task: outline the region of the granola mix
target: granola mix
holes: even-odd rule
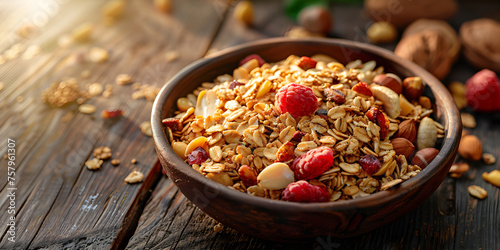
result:
[[[242,61],[240,66],[231,74],[220,75],[212,82],[202,83],[200,87],[178,101],[179,109],[175,116],[162,120],[174,151],[197,171],[207,177],[231,188],[256,196],[293,201],[311,202],[345,200],[366,196],[377,191],[388,189],[416,175],[425,167],[414,164],[407,157],[413,156],[417,143],[414,138],[407,146],[395,145],[390,141],[399,134],[401,121],[411,120],[418,125],[422,119],[432,114],[432,109],[426,108],[417,100],[407,100],[393,91],[374,83],[374,77],[384,74],[384,67],[378,67],[374,61],[364,62],[357,60],[344,65],[325,55],[315,55],[310,58],[292,55],[282,61],[268,64],[257,55],[251,55]],[[317,107],[313,113],[294,113],[290,109],[310,109],[297,104],[305,94],[316,96]],[[443,137],[443,127],[435,121],[436,130],[436,141]],[[291,96],[295,90],[298,100]],[[288,92],[282,94],[285,85]]]

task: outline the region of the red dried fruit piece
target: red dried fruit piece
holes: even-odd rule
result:
[[[292,140],[297,141],[295,142],[299,142],[303,139],[302,138],[305,134],[304,132],[300,131],[296,131],[293,135]]]
[[[377,172],[381,168],[381,164],[377,157],[376,157],[373,155],[364,155],[359,161],[360,166],[368,173],[366,174],[372,175],[372,174]]]
[[[241,180],[246,187],[257,185],[257,174],[255,170],[251,168],[247,165],[242,165],[239,170],[238,173]]]
[[[282,194],[282,200],[288,201],[301,202],[324,202],[329,201],[330,195],[326,187],[318,185],[313,185],[303,180],[301,180],[296,182],[290,183],[285,189]]]
[[[188,163],[192,165],[193,164],[197,164],[199,165],[204,162],[209,158],[208,155],[208,153],[201,147],[196,147],[188,156]]]
[[[487,69],[483,69],[466,81],[466,96],[468,103],[470,107],[477,111],[483,112],[500,111],[500,81],[495,72]]]
[[[182,125],[180,121],[180,119],[174,118],[166,118],[162,120],[162,123],[168,127],[173,131],[183,130],[182,129]]]
[[[120,117],[124,115],[124,111],[119,109],[115,109],[117,110],[103,110],[101,113],[101,117],[105,119],[110,119]]]
[[[251,54],[240,61],[239,66],[241,66],[247,62],[253,59],[256,59],[258,61],[259,65],[259,67],[266,63],[264,59],[262,59],[259,55],[255,54]]]
[[[286,162],[291,160],[294,159],[295,155],[294,154],[294,147],[293,143],[289,142],[284,143],[278,150],[276,154],[277,158],[275,162]]]
[[[359,82],[354,86],[353,86],[352,90],[360,94],[371,97],[373,94],[368,84],[364,82]]]
[[[317,61],[311,58],[306,56],[302,56],[299,60],[298,66],[303,69],[306,70],[316,67]]]
[[[383,140],[385,139],[388,133],[390,123],[386,115],[377,108],[373,107],[364,114],[368,117],[368,119],[376,124],[380,127],[380,139]]]
[[[334,153],[332,149],[328,147],[323,146],[310,150],[306,153],[298,157],[294,160],[292,164],[291,169],[294,173],[297,180],[306,180],[314,178],[320,175],[327,170],[333,165],[334,157]]]
[[[323,90],[323,94],[325,95],[327,101],[332,101],[339,105],[343,104],[346,102],[344,93],[342,91],[335,89],[327,88]]]
[[[239,82],[235,80],[231,81],[229,85],[229,89],[235,89],[236,87],[246,85],[243,83]]]
[[[276,95],[276,99],[275,104],[278,108],[282,114],[287,112],[294,117],[311,115],[315,112],[318,107],[318,101],[311,88],[295,83],[291,83],[281,88]]]

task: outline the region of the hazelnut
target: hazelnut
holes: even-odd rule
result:
[[[379,85],[384,86],[391,89],[398,94],[398,95],[402,93],[402,82],[400,78],[396,75],[391,73],[388,73],[384,74],[380,74],[374,77],[373,82]]]
[[[376,43],[389,43],[394,41],[398,35],[396,27],[392,24],[388,22],[382,21],[380,22],[376,22],[371,25],[368,29],[367,32],[367,36],[371,42]]]
[[[473,160],[476,161],[481,160],[482,156],[482,145],[480,140],[476,136],[472,135],[465,135],[461,140],[458,151],[459,155],[465,159],[469,160]]]
[[[414,142],[417,136],[417,131],[416,124],[414,120],[405,120],[399,124],[399,128],[397,134],[396,133],[396,138],[404,138],[411,142]]]
[[[299,24],[307,30],[313,33],[324,34],[328,33],[331,28],[332,18],[328,10],[324,7],[315,5],[304,8],[300,11],[298,19],[299,20]]]
[[[434,148],[425,148],[418,151],[417,152],[413,158],[411,162],[414,165],[416,165],[423,169],[429,165],[439,152],[440,151]]]
[[[397,155],[403,155],[408,159],[411,157],[414,152],[415,147],[414,146],[410,141],[404,138],[394,138],[396,139],[392,139],[391,142],[393,146],[393,148]]]
[[[418,104],[424,108],[426,109],[430,109],[432,108],[432,104],[429,98],[425,96],[420,96],[418,100]]]
[[[425,86],[424,85],[421,78],[419,77],[407,77],[403,82],[403,93],[405,97],[411,101],[411,100],[415,100],[419,98],[422,94],[424,91]]]

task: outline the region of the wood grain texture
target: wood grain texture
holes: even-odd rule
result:
[[[17,43],[41,46],[41,53],[29,60],[18,58],[0,64],[0,81],[6,85],[0,92],[0,156],[7,152],[6,138],[16,139],[16,219],[17,235],[15,245],[7,241],[7,230],[8,184],[4,174],[0,173],[0,249],[23,249],[28,248],[51,249],[101,249],[105,248],[154,249],[420,249],[500,249],[500,189],[484,181],[480,174],[500,168],[500,163],[485,165],[480,162],[471,163],[471,170],[459,179],[448,178],[432,197],[415,210],[392,223],[372,232],[354,238],[340,239],[324,236],[298,244],[265,241],[244,235],[226,227],[218,234],[213,229],[217,223],[186,199],[168,178],[160,175],[152,140],[141,133],[138,127],[141,122],[149,119],[152,104],[145,100],[131,100],[132,87],[113,84],[116,74],[128,73],[138,82],[160,86],[183,67],[211,51],[263,38],[281,36],[296,24],[283,13],[284,1],[254,0],[255,26],[245,27],[231,16],[234,6],[223,0],[173,0],[173,12],[167,16],[155,10],[151,1],[128,1],[125,17],[109,27],[104,25],[101,12],[104,1],[57,0],[50,3],[41,2],[28,8],[21,1],[1,2],[0,51],[4,51]],[[114,93],[110,98],[96,97],[86,102],[97,106],[97,113],[92,115],[78,113],[76,104],[57,109],[41,103],[41,92],[52,83],[69,76],[76,77],[82,86],[94,82],[114,85]],[[330,36],[366,42],[365,30],[369,21],[362,11],[362,4],[335,4],[330,7],[336,22]],[[500,120],[488,115],[476,115],[479,127],[469,131],[482,139],[484,151],[494,154],[500,161]],[[484,16],[499,19],[500,4],[492,0],[475,3],[461,2],[462,9],[449,21],[456,30],[464,21]],[[91,42],[60,49],[56,40],[83,22],[92,22],[96,26]],[[93,172],[86,169],[84,162],[91,157],[93,148],[102,145],[108,145],[122,162],[117,168],[106,162],[102,170]],[[460,58],[444,82],[464,81],[477,71]],[[110,51],[110,61],[99,64],[79,61],[93,45]],[[126,117],[115,121],[102,121],[98,112],[106,108],[120,108],[126,111]],[[13,35],[24,21],[36,22],[38,30],[29,40]],[[123,180],[135,168],[147,174],[147,179],[143,184],[127,185]],[[476,200],[467,193],[469,185],[480,185],[488,191],[488,199]],[[167,62],[164,56],[167,51],[178,51],[181,57],[173,62]],[[81,79],[80,74],[84,69],[91,72],[89,79]],[[6,166],[6,159],[0,158],[0,170]],[[73,115],[68,122],[61,121],[68,113]],[[392,43],[381,46],[392,50],[396,45]],[[139,162],[134,165],[129,162],[135,157]]]

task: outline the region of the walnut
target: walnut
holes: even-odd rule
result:
[[[500,71],[500,43],[498,42],[500,38],[500,23],[494,20],[486,18],[482,18],[463,23],[459,30],[461,40],[464,47],[464,54],[467,60],[473,65],[479,68],[487,68],[496,71]]]
[[[446,20],[455,14],[458,9],[458,5],[455,0],[443,0],[439,1],[431,0],[421,0],[417,1],[407,0],[396,1],[392,0],[365,0],[364,4],[365,12],[375,21],[386,21],[391,23],[398,27],[402,27],[418,19],[422,18],[439,19]]]
[[[447,22],[442,20],[424,19],[418,19],[410,24],[405,30],[402,37],[407,37],[425,30],[430,30],[435,31],[439,33],[444,37],[447,42],[449,55],[451,57],[452,61],[456,60],[459,54],[461,46],[460,40],[456,32]]]
[[[427,30],[403,38],[396,47],[394,53],[398,56],[412,61],[426,69],[439,79],[443,79],[450,71],[452,60],[448,52],[448,45],[447,41],[442,34],[435,31]]]

